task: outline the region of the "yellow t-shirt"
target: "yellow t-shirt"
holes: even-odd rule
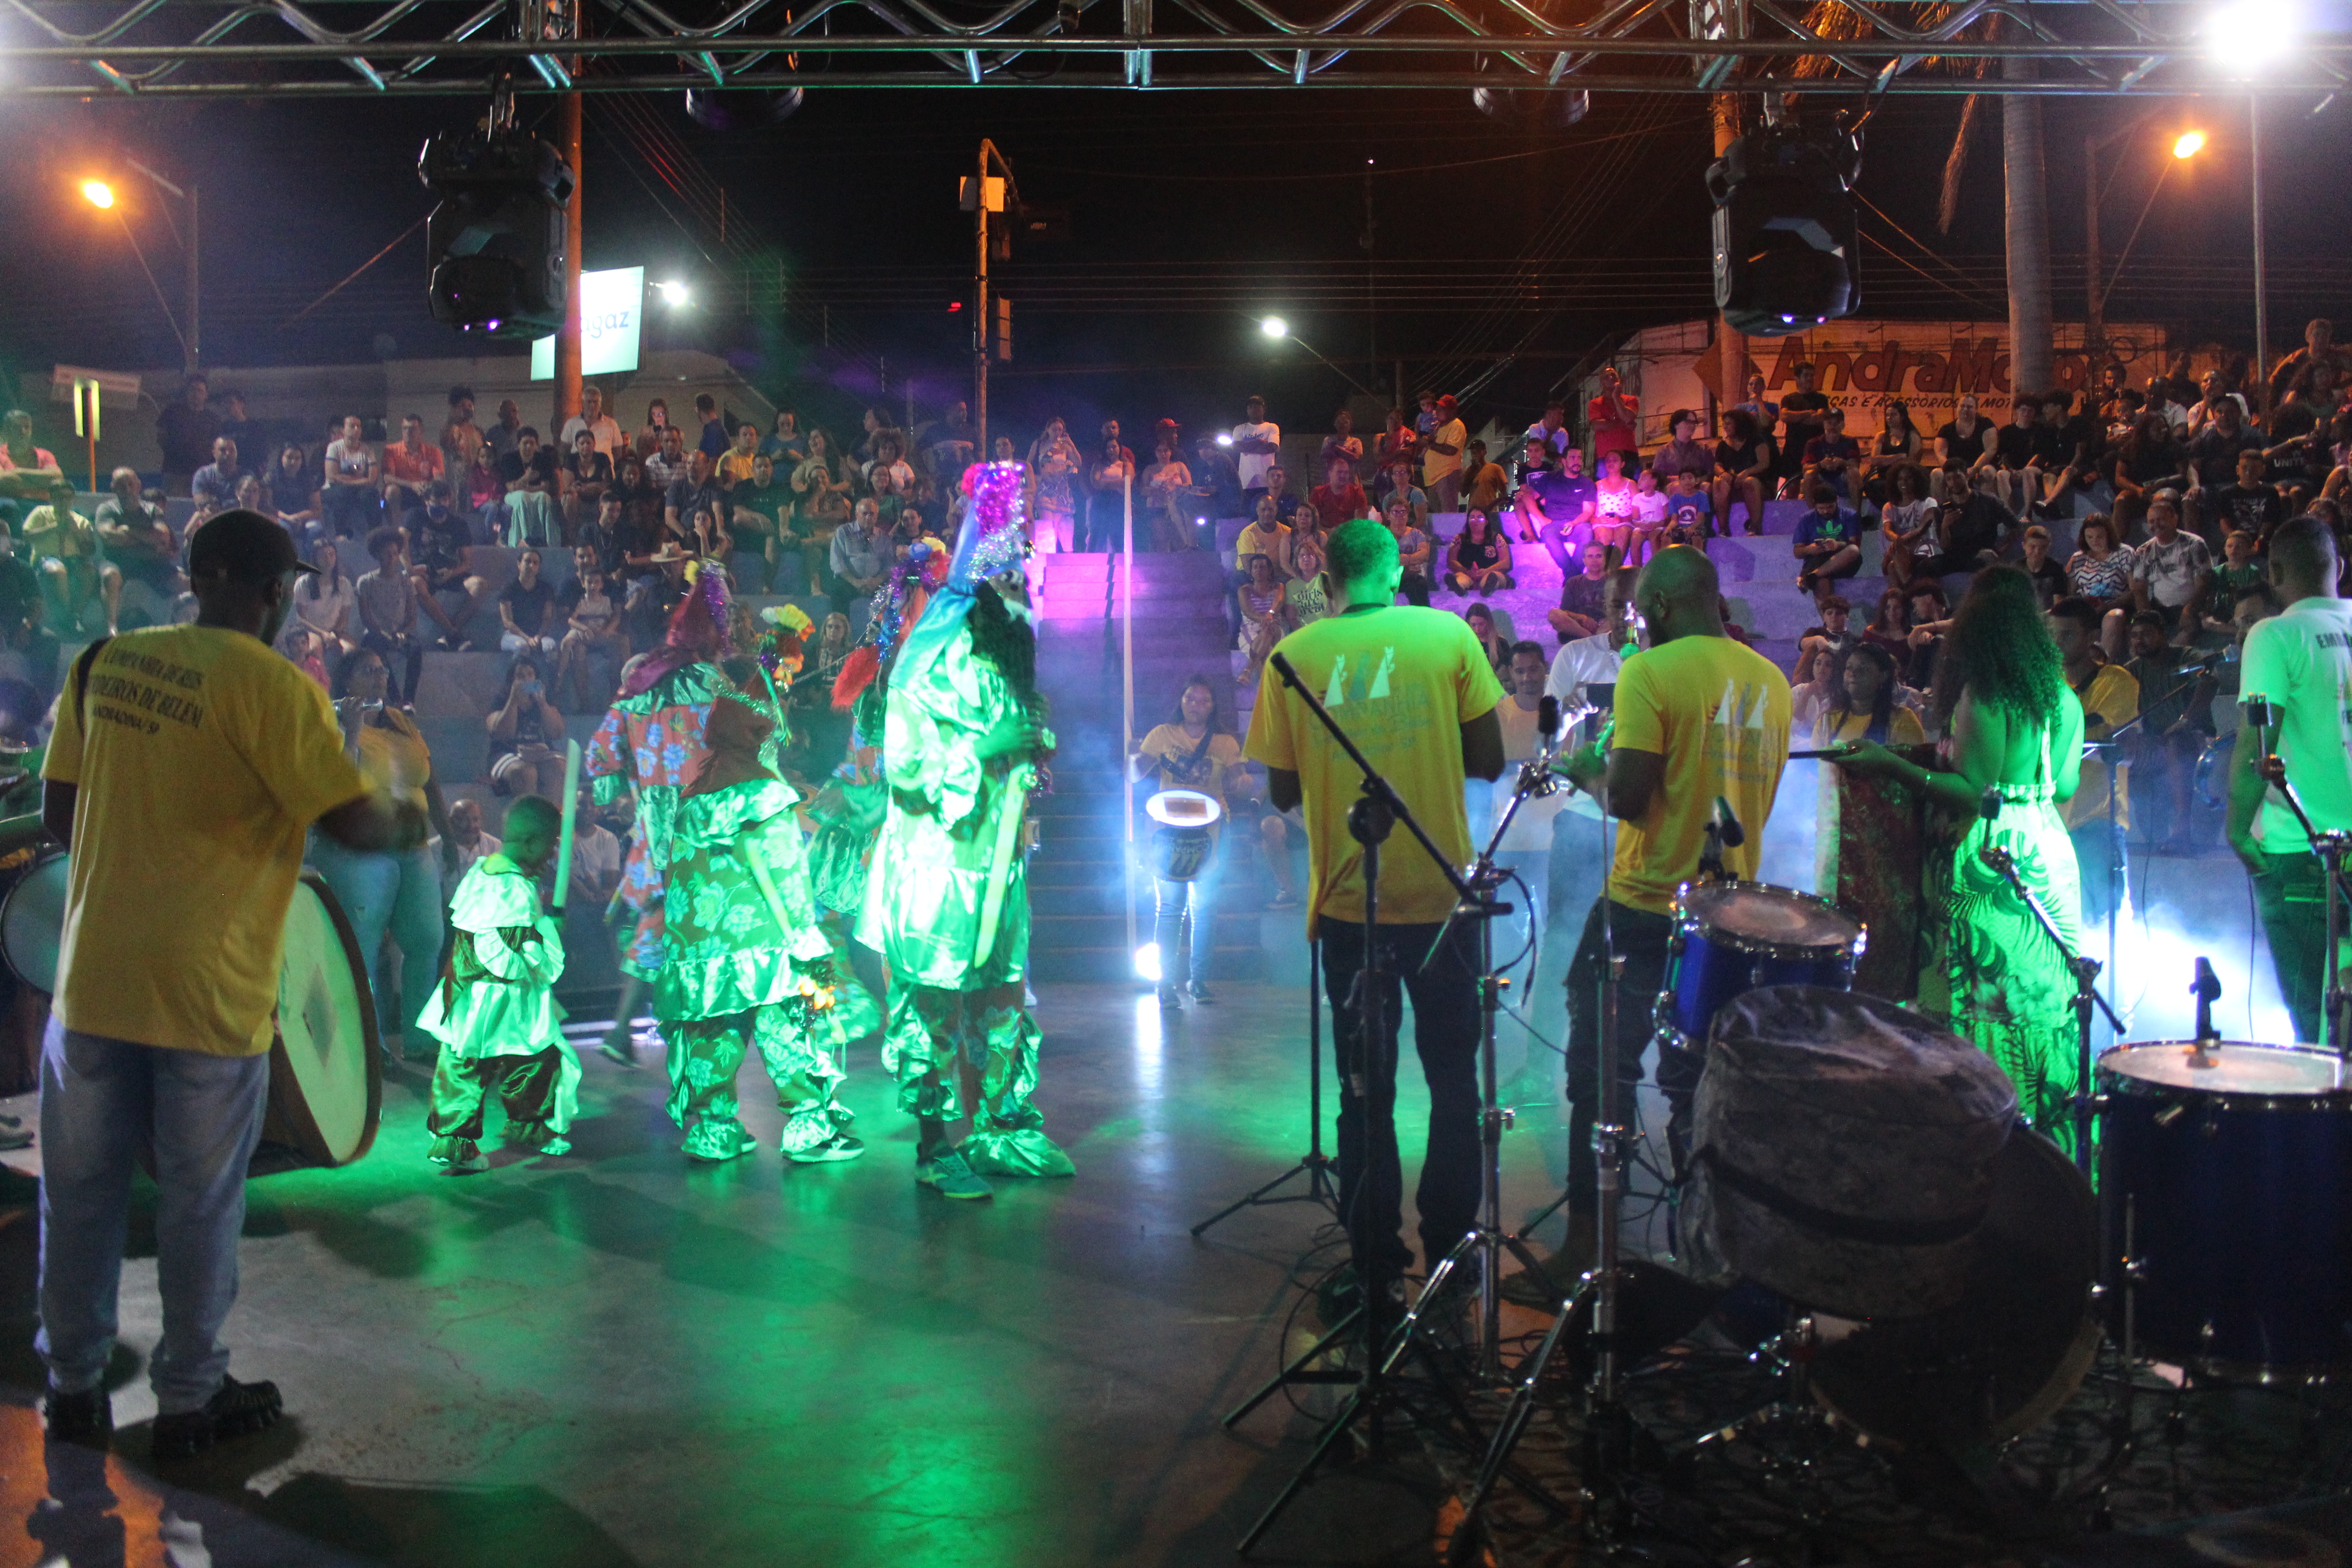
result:
[[[1426,450],[1423,457],[1423,480],[1424,487],[1433,487],[1438,480],[1459,470],[1462,466],[1462,454],[1467,444],[1466,426],[1457,418],[1444,422],[1432,433],[1433,441],[1454,447],[1452,453]]]
[[[1615,697],[1613,745],[1663,756],[1664,774],[1641,818],[1622,824],[1607,895],[1626,907],[1669,914],[1678,885],[1696,875],[1707,824],[1718,795],[1728,801],[1746,832],[1743,845],[1723,855],[1727,874],[1751,879],[1759,862],[1761,840],[1789,750],[1792,700],[1786,678],[1771,662],[1727,637],[1687,636],[1633,655],[1619,672]]]
[[[2116,663],[2103,665],[2076,694],[2085,711],[2085,740],[2092,739],[2090,720],[2105,719],[2108,733],[2137,718],[2139,710],[2139,683],[2130,672]],[[2093,753],[2082,759],[2077,791],[2060,809],[2069,831],[2106,818],[2110,770],[2104,754]],[[2131,826],[2126,804],[2129,791],[2127,786],[2116,795],[2116,822],[2120,827]]]
[[[1811,746],[1820,749],[1865,739],[1871,715],[1851,713],[1824,707],[1815,717]],[[1886,743],[1892,745],[1914,745],[1926,743],[1925,729],[1916,712],[1898,706],[1891,710]]]
[[[1443,611],[1402,605],[1334,616],[1289,634],[1276,647],[1397,792],[1418,821],[1457,868],[1472,856],[1465,806],[1460,725],[1492,710],[1504,693],[1466,621]],[[1360,794],[1361,773],[1270,668],[1255,707],[1245,751],[1250,759],[1299,774],[1310,858],[1309,937],[1322,916],[1359,923],[1364,919],[1360,847],[1348,833],[1347,816]],[[1455,902],[1452,886],[1402,827],[1382,847],[1378,912],[1381,924],[1441,923]]]
[[[429,750],[415,721],[400,709],[385,707],[357,723],[358,767],[370,788],[386,793],[422,810],[426,805],[425,787],[433,779]]]
[[[1187,788],[1213,795],[1230,812],[1231,801],[1226,789],[1228,780],[1245,765],[1239,742],[1229,733],[1213,733],[1197,765],[1189,762],[1201,744],[1178,724],[1163,723],[1148,731],[1139,748],[1145,756],[1156,759],[1172,753],[1181,761],[1173,770],[1163,763],[1157,771],[1154,789]],[[1192,765],[1199,770],[1196,777],[1189,770]]]
[[[752,480],[753,468],[758,454],[745,455],[731,447],[721,455],[717,465],[717,477],[723,485],[730,487],[739,484],[748,484]]]
[[[269,1048],[285,921],[302,860],[305,829],[324,812],[368,794],[367,781],[348,757],[326,693],[298,668],[253,637],[223,628],[184,626],[132,631],[98,649],[79,714],[69,678],[44,766],[44,778],[79,786],[56,1011],[67,1026],[88,1034],[223,1057],[255,1056]]]

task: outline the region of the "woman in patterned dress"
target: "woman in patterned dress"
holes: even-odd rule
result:
[[[1840,764],[1898,779],[1923,793],[1936,810],[1948,852],[1930,855],[1918,1005],[1991,1054],[2016,1084],[2022,1113],[2036,1129],[2071,1151],[2074,1130],[2067,1112],[2080,1076],[2068,960],[1983,852],[2005,849],[2023,884],[2054,920],[2070,950],[2078,947],[2079,875],[2060,807],[2077,789],[2084,720],[2028,577],[2005,565],[1979,574],[1957,615],[1937,662],[1934,713],[1948,729],[1939,768],[1930,770],[1866,739],[1836,749]]]

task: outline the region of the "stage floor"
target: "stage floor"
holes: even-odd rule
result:
[[[30,1182],[3,1176],[5,1314],[0,1324],[0,1563],[160,1563],[231,1568],[386,1563],[445,1568],[619,1568],[627,1564],[1219,1564],[1302,1459],[1311,1426],[1277,1400],[1231,1433],[1217,1419],[1269,1375],[1299,1296],[1291,1281],[1325,1215],[1305,1204],[1244,1211],[1196,1242],[1188,1227],[1291,1163],[1304,1149],[1307,1098],[1302,990],[1234,984],[1173,1020],[1126,986],[1048,986],[1041,1107],[1080,1170],[1075,1181],[1003,1183],[991,1205],[951,1205],[913,1184],[913,1136],[869,1047],[855,1059],[846,1095],[870,1151],[855,1163],[784,1168],[772,1150],[778,1120],[755,1061],[744,1068],[745,1120],[771,1149],[722,1168],[690,1166],[677,1152],[655,1053],[630,1074],[589,1052],[575,1153],[449,1179],[425,1162],[424,1068],[412,1063],[387,1083],[383,1131],[371,1155],[348,1170],[284,1172],[252,1183],[241,1301],[227,1328],[237,1375],[278,1381],[289,1420],[160,1479],[147,1467],[145,1357],[158,1332],[148,1189],[124,1280],[112,1457],[42,1445],[31,1339],[36,1226]],[[1274,1562],[1427,1562],[1434,1517],[1427,1496],[1338,1469],[1312,1487],[1260,1549]],[[1539,1100],[1506,1139],[1507,1212],[1528,1214],[1557,1192],[1565,1142],[1557,1109]],[[1409,1058],[1400,1078],[1409,1191],[1426,1101]],[[1513,1025],[1506,1070],[1524,1054]]]

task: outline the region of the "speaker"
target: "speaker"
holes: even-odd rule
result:
[[[1853,313],[1860,308],[1857,218],[1850,190],[1859,172],[1860,146],[1851,132],[1769,127],[1736,140],[1706,174],[1712,202],[1716,302],[1729,326],[1746,334],[1766,337],[1795,333]]]
[[[430,310],[436,319],[466,332],[503,339],[543,337],[562,326],[567,304],[565,215],[574,186],[574,174],[552,144],[520,132],[475,131],[439,133],[428,141],[420,158],[419,178],[439,199],[427,223]]]

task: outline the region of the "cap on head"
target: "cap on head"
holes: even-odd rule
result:
[[[289,535],[279,523],[248,509],[233,509],[215,515],[197,528],[188,545],[189,574],[194,579],[215,577],[257,586],[277,580],[289,571],[309,573],[315,569],[301,562]]]

